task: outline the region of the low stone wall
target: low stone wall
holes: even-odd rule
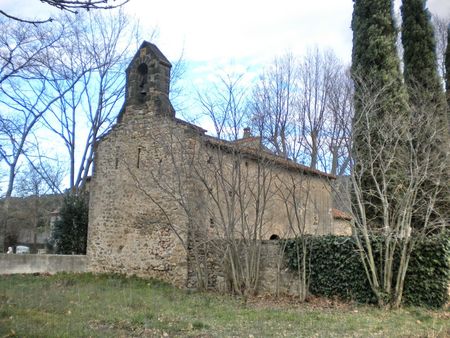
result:
[[[0,274],[39,273],[75,272],[86,272],[87,262],[86,256],[82,255],[51,255],[43,254],[39,255],[35,254],[0,254]]]
[[[298,295],[298,279],[295,273],[288,269],[286,260],[284,256],[283,249],[278,241],[264,240],[261,243],[261,261],[258,292],[261,294],[271,294]],[[217,240],[208,252],[208,276],[209,288],[221,292],[226,292],[228,285],[226,274],[224,270],[225,262],[223,251],[217,252],[217,249],[220,245]],[[195,285],[196,280],[189,280],[187,285]]]
[[[263,241],[261,253],[261,272],[260,277],[259,292],[274,295],[278,294],[289,295],[298,295],[298,276],[288,268],[283,249],[278,241]]]

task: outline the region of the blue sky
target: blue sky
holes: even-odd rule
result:
[[[192,0],[188,1],[170,0],[159,2],[148,0],[131,0],[125,7],[128,12],[140,19],[141,25],[149,30],[156,27],[159,33],[156,43],[163,53],[171,60],[176,60],[182,51],[188,66],[185,81],[187,90],[195,90],[209,84],[216,77],[218,72],[244,74],[249,81],[256,76],[262,67],[269,64],[276,57],[290,52],[298,56],[304,55],[307,49],[318,47],[322,49],[331,48],[342,61],[349,64],[351,60],[352,39],[351,22],[353,7],[353,0],[258,0],[232,0],[224,1]],[[428,7],[434,13],[444,17],[450,17],[450,0],[428,0]],[[400,1],[396,0],[395,7],[399,12]]]
[[[351,55],[352,33],[350,28],[353,5],[353,0],[234,0],[222,1],[200,0],[166,0],[162,1],[144,0],[132,0],[124,7],[127,12],[138,19],[145,31],[151,32],[156,28],[159,33],[156,43],[164,54],[171,60],[176,60],[183,50],[184,58],[190,65],[192,81],[196,84],[208,78],[206,74],[233,64],[240,70],[254,66],[267,64],[276,56],[282,55],[288,51],[296,55],[303,55],[307,48],[318,46],[322,48],[332,48],[344,62],[350,62]],[[14,15],[20,16],[45,18],[50,15],[49,6],[43,4],[38,0],[0,0],[0,8]],[[450,0],[428,0],[428,6],[430,11],[443,17],[450,17]],[[400,0],[395,0],[395,6],[398,10]]]
[[[184,84],[190,94],[210,83],[218,72],[245,74],[249,80],[276,57],[290,52],[301,57],[309,47],[331,48],[343,62],[351,63],[352,33],[350,28],[353,5],[353,0],[258,0],[233,0],[223,1],[199,0],[166,0],[162,1],[146,0],[132,0],[124,6],[125,11],[139,20],[144,32],[143,37],[157,29],[158,33],[157,41],[153,41],[171,61],[176,61],[182,52],[187,68]],[[29,18],[45,19],[57,11],[37,0],[0,0],[0,8],[13,15]],[[450,17],[450,0],[428,0],[428,6],[431,12],[442,17]],[[400,1],[396,0],[395,7],[398,12]],[[210,129],[206,124],[201,126]]]

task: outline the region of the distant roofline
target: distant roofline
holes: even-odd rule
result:
[[[194,124],[181,119],[175,117],[174,119],[176,123],[182,124],[187,126],[193,129],[203,135],[208,131],[206,130],[201,127]]]
[[[250,136],[252,137],[247,137],[235,140],[235,141],[232,142],[236,143],[243,143],[256,141],[262,139],[258,136]]]

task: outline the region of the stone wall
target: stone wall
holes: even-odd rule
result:
[[[0,254],[0,274],[45,273],[70,272],[86,272],[87,258],[83,255],[46,255],[24,254]]]
[[[259,292],[274,295],[278,294],[283,295],[298,295],[298,277],[293,272],[288,269],[282,248],[277,241],[264,241],[262,244],[261,275],[259,288]]]
[[[207,137],[197,142],[208,144],[200,146],[196,151],[197,157],[191,166],[203,184],[203,218],[210,220],[205,225],[209,230],[209,238],[225,238],[227,229],[233,227],[237,237],[253,238],[249,231],[258,233],[258,239],[269,239],[275,236],[279,238],[290,238],[301,232],[319,235],[335,233],[332,217],[332,207],[330,178],[325,175],[314,173],[295,163],[270,154],[261,148],[256,150],[241,146],[238,142],[226,142],[214,141]]]
[[[185,286],[187,274],[186,238],[187,220],[179,205],[158,185],[170,186],[176,183],[178,178],[171,163],[171,156],[176,152],[167,153],[162,145],[168,145],[164,140],[171,136],[172,127],[167,125],[166,117],[145,114],[130,107],[123,117],[123,121],[100,143],[96,153],[96,164],[91,187],[88,244],[89,270],[97,272],[115,272],[160,278],[178,286]]]
[[[333,234],[343,236],[351,236],[352,234],[352,229],[350,220],[335,218],[333,222],[333,230],[334,228]]]
[[[279,241],[273,240],[263,240],[261,243],[261,260],[258,289],[258,294],[285,295],[298,295],[298,277],[291,271],[287,268],[287,264],[282,247]],[[219,292],[226,293],[229,289],[229,283],[225,268],[225,259],[221,252],[213,249],[209,251],[208,262],[209,288]],[[219,243],[214,243],[216,249]]]
[[[170,75],[170,64],[154,45],[144,43],[127,70],[127,93],[125,105],[115,126],[97,145],[93,177],[91,181],[88,243],[87,252],[89,270],[95,272],[114,272],[159,278],[178,286],[194,286],[209,264],[216,264],[207,260],[207,245],[210,240],[251,235],[253,239],[268,239],[274,235],[284,239],[300,231],[312,234],[333,233],[329,177],[325,174],[311,170],[267,152],[263,154],[207,136],[201,128],[175,118],[168,96],[168,79]],[[299,209],[301,223],[290,227],[286,209],[291,210]],[[296,186],[292,194],[296,196],[297,204],[291,205],[289,194],[280,194]],[[264,205],[256,203],[258,194],[266,194]],[[232,235],[224,233],[230,229],[234,229]],[[261,173],[267,176],[262,180]],[[291,220],[296,216],[290,213]]]
[[[87,253],[89,262],[89,270],[96,272],[114,272],[159,278],[178,286],[185,286],[187,279],[187,219],[182,207],[170,193],[171,188],[185,178],[177,174],[175,164],[183,161],[173,158],[182,155],[171,138],[175,132],[177,139],[184,143],[186,128],[175,128],[174,111],[168,99],[170,72],[171,65],[157,47],[150,43],[144,41],[127,69],[126,102],[115,126],[98,144],[95,155],[95,166],[91,186],[88,243]]]

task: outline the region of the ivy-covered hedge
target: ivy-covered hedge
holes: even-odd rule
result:
[[[306,237],[309,255],[308,260],[310,264],[308,270],[310,277],[310,290],[312,294],[330,297],[336,296],[340,298],[351,299],[365,303],[374,303],[376,299],[367,280],[354,239],[350,237],[334,236],[326,236],[314,237]],[[448,286],[450,274],[450,240],[448,236],[441,236],[427,239],[418,243],[412,254],[406,277],[403,298],[406,304],[431,307],[443,307],[448,300]],[[301,248],[301,243],[293,240],[287,240],[285,253],[289,268],[295,271],[298,269],[297,248]],[[382,237],[374,241],[375,256],[379,259],[381,251]]]
[[[431,238],[419,243],[412,255],[406,277],[404,293],[404,298],[406,303],[419,306],[423,305],[433,307],[443,307],[449,300],[448,291],[450,275],[450,236],[447,237]]]

